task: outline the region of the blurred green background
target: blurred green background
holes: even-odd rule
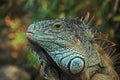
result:
[[[117,47],[117,53],[119,53],[120,51],[120,6],[120,1],[118,0],[0,0],[0,67],[1,69],[0,70],[5,66],[13,65],[21,69],[26,72],[31,77],[27,80],[39,80],[39,66],[37,61],[36,60],[35,55],[31,54],[34,53],[28,49],[27,48],[27,42],[25,34],[27,27],[33,22],[41,20],[59,18],[69,18],[67,19],[84,16],[88,11],[91,13],[91,16],[95,16],[95,18],[93,23],[95,26],[100,28],[98,29],[104,33],[108,34],[110,40],[111,40],[117,44],[116,49]],[[0,74],[1,76],[1,71]]]

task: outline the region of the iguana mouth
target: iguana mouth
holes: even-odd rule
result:
[[[28,31],[26,33],[26,37],[29,38],[33,35],[33,33]]]
[[[49,42],[50,40],[50,42],[58,37],[47,34],[41,33],[38,34],[33,32],[27,31],[26,33],[27,39],[32,39],[30,40],[36,41],[38,39],[40,41]]]

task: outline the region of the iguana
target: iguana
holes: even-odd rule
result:
[[[102,33],[97,33],[96,31],[94,32],[90,27],[91,22],[93,18],[94,17],[90,18],[90,13],[86,13],[88,14],[83,18],[83,16],[80,20],[79,18],[69,19],[60,18],[51,20],[47,20],[36,22],[30,25],[27,30],[26,35],[29,43],[32,48],[37,54],[39,58],[40,65],[41,65],[40,69],[40,73],[41,79],[50,80],[119,80],[119,78],[117,72],[115,71],[112,59],[110,56],[110,54],[114,53],[114,50],[112,48],[115,44],[107,39]]]

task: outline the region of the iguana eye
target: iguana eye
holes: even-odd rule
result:
[[[62,30],[63,30],[64,26],[62,22],[55,22],[54,24],[53,22],[52,29],[54,32],[59,32]]]

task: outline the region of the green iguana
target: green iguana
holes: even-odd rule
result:
[[[114,51],[112,48],[115,44],[108,40],[105,36],[92,31],[91,27],[90,29],[90,24],[93,18],[92,16],[91,20],[89,17],[90,15],[88,12],[87,14],[84,18],[78,19],[80,18],[70,19],[66,19],[62,18],[51,20],[47,20],[36,22],[30,25],[27,30],[26,34],[28,41],[30,44],[30,45],[37,54],[39,58],[40,65],[41,65],[40,69],[40,73],[41,79],[50,80],[119,80],[119,78],[116,71],[115,71],[112,59],[111,60],[110,54],[114,53]]]

